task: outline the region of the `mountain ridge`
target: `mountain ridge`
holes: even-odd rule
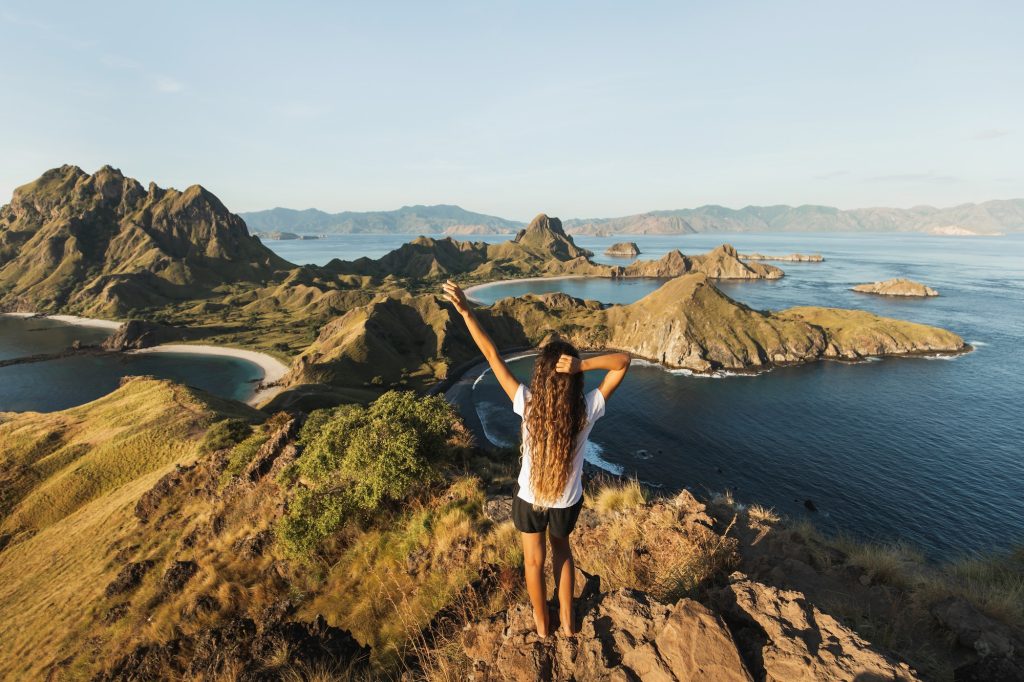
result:
[[[656,210],[616,217],[565,219],[562,224],[567,233],[603,235],[610,234],[679,234],[711,232],[812,231],[874,232],[923,232],[959,228],[983,234],[1024,230],[1024,203],[1023,199],[1000,199],[941,207],[920,204],[906,209],[879,206],[847,209],[815,204],[758,206],[749,204],[737,210],[712,203],[691,208]],[[524,227],[525,223],[465,210],[455,204],[405,206],[391,211],[329,213],[313,208],[301,210],[280,208],[238,214],[256,231],[277,230],[310,233],[412,234],[417,233],[472,234],[501,234],[514,232]],[[406,219],[406,215],[414,216],[417,220]]]

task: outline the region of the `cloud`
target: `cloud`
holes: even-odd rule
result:
[[[814,176],[815,179],[821,180],[825,180],[832,179],[850,174],[850,170],[835,170],[832,171],[821,173]]]
[[[976,140],[985,140],[994,139],[1010,135],[1012,131],[1004,129],[986,129],[976,133],[972,138]]]
[[[933,172],[926,173],[913,173],[866,177],[864,182],[881,183],[898,183],[921,184],[948,184],[962,182],[962,179],[956,176],[937,174]]]
[[[166,77],[158,77],[156,80],[154,85],[157,91],[163,93],[176,93],[180,92],[184,89],[184,85],[179,81]]]

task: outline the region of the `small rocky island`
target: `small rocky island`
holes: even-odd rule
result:
[[[796,253],[785,255],[768,255],[757,253],[741,254],[740,258],[745,260],[768,261],[797,262],[823,262],[824,258],[819,254],[806,254]]]
[[[635,242],[619,242],[611,246],[605,251],[605,255],[615,257],[633,257],[638,256],[641,252],[638,246]]]
[[[918,282],[903,278],[896,278],[888,280],[854,286],[851,290],[856,292],[890,296],[930,297],[939,295],[938,291]]]

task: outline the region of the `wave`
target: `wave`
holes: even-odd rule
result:
[[[771,371],[771,367],[753,371],[743,371],[715,370],[711,372],[698,372],[684,368],[669,368],[657,362],[641,359],[634,358],[631,364],[647,367],[651,367],[659,369],[669,374],[677,376],[683,376],[701,379],[720,379],[732,377],[749,377],[761,375]]]
[[[621,476],[625,470],[622,466],[609,462],[601,457],[604,452],[603,447],[589,440],[585,443],[584,456],[584,460],[592,465],[614,474],[616,476]]]
[[[967,343],[973,347],[977,348],[978,347],[984,347],[990,345],[989,343],[981,341],[968,341]]]

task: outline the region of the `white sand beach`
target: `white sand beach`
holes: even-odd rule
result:
[[[516,282],[548,281],[592,277],[594,275],[564,275],[560,276],[535,277],[527,278],[518,278],[499,280],[471,286],[463,290],[469,300],[479,303],[482,302],[472,296],[473,292],[500,285]]]
[[[266,401],[282,390],[282,386],[267,386],[281,380],[288,371],[288,366],[275,358],[269,355],[255,351],[223,346],[192,344],[165,344],[130,352],[137,353],[185,353],[207,355],[229,356],[245,360],[253,363],[260,367],[263,372],[260,389],[255,392],[246,402],[254,406]]]
[[[11,312],[1,314],[6,316],[26,318],[39,317],[79,326],[106,328],[114,330],[118,329],[123,323],[118,321],[90,318],[72,315],[65,315],[61,314],[53,315],[42,314],[30,312]]]

